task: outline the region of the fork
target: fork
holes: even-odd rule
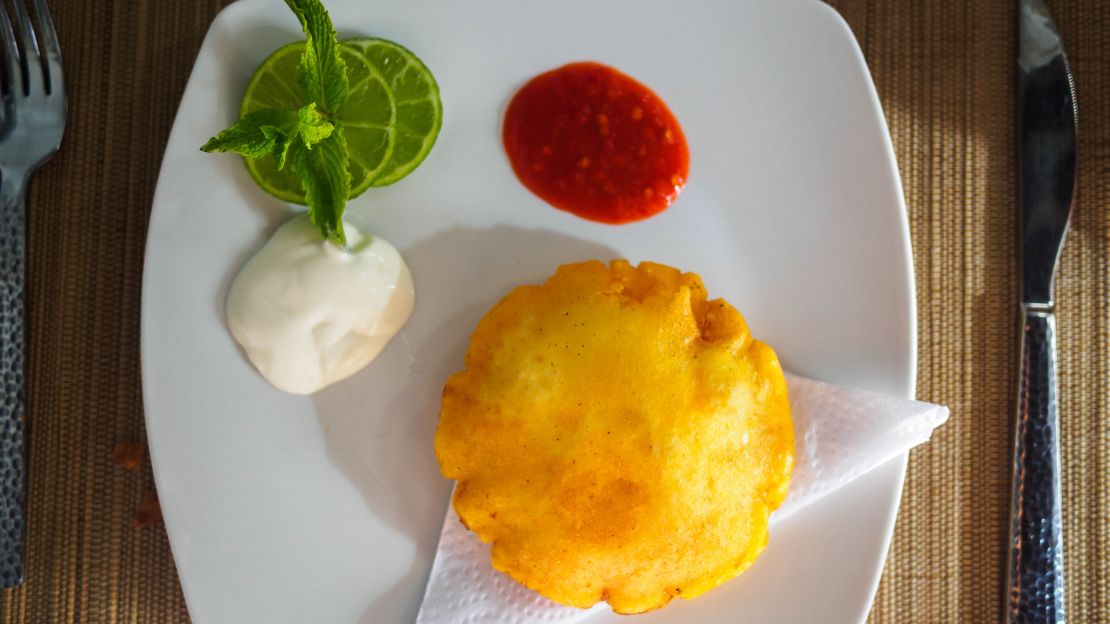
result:
[[[24,505],[25,483],[24,446],[24,327],[26,188],[31,174],[58,150],[65,126],[67,106],[58,38],[45,0],[31,0],[36,21],[24,0],[9,0],[16,20],[11,19],[8,6],[0,0],[0,92],[4,122],[0,126],[0,588],[20,585],[24,576]]]

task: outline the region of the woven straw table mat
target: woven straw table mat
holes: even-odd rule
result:
[[[139,311],[146,225],[162,154],[190,68],[209,24],[226,0],[51,0],[65,55],[71,110],[62,151],[35,177],[29,199],[29,396],[30,444],[28,580],[21,588],[0,593],[0,623],[94,622],[187,622],[188,616],[163,527],[132,528],[132,517],[153,488],[148,458],[132,472],[114,465],[111,454],[118,444],[145,440],[139,358]],[[912,452],[897,528],[870,621],[877,623],[995,622],[1000,616],[1008,516],[1011,415],[1014,407],[1018,346],[1013,93],[1015,22],[1012,1],[833,0],[860,40],[885,109],[905,187],[915,257],[919,318],[918,398],[951,406],[953,416],[928,445]],[[1051,1],[1075,68],[1081,116],[1078,203],[1058,282],[1067,606],[1072,623],[1110,623],[1110,309],[1110,4],[1101,0]]]

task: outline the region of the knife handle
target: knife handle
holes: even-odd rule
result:
[[[1006,606],[1004,621],[1009,624],[1061,624],[1065,623],[1063,561],[1061,534],[1061,502],[1059,428],[1057,394],[1055,316],[1050,310],[1023,307],[1021,361],[1015,437],[1013,490]]]
[[[0,180],[0,587],[11,587],[21,584],[24,574],[24,538],[25,534],[24,511],[25,474],[24,455],[24,295],[25,273],[25,193],[26,177],[22,172],[3,170]]]

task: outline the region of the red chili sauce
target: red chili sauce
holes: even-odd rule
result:
[[[524,186],[553,206],[590,220],[616,225],[645,219],[666,209],[677,198],[687,179],[690,154],[680,125],[665,103],[646,86],[610,67],[586,61],[567,65],[534,77],[516,93],[509,105],[503,126],[503,142],[514,171]]]

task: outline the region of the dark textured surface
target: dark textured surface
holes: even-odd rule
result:
[[[1057,400],[1055,319],[1050,312],[1028,311],[1023,314],[1023,330],[1015,438],[1015,467],[1010,557],[1008,575],[1006,622],[1014,624],[1055,624],[1064,622],[1064,581],[1062,560],[1058,405]]]
[[[62,151],[35,177],[29,200],[29,385],[28,578],[22,589],[0,592],[0,623],[182,623],[188,618],[164,533],[160,528],[131,529],[131,517],[153,485],[148,462],[132,473],[111,464],[114,446],[144,439],[138,358],[140,283],[146,222],[160,160],[186,79],[209,23],[225,0],[51,0],[66,59],[72,113]],[[886,113],[906,192],[915,258],[919,315],[918,397],[951,406],[953,416],[928,445],[912,453],[898,524],[871,619],[875,624],[999,622],[1006,563],[1019,331],[1014,102],[1015,3],[954,0],[832,0],[860,41]],[[1110,623],[1110,263],[1110,36],[1110,3],[1100,0],[1049,1],[1073,61],[1080,105],[1078,200],[1057,283],[1066,598],[1070,623]]]
[[[25,229],[23,179],[10,178],[1,182],[4,186],[0,192],[0,384],[0,494],[0,587],[16,586],[22,579],[24,574],[24,403],[25,399],[24,376],[24,341]]]

